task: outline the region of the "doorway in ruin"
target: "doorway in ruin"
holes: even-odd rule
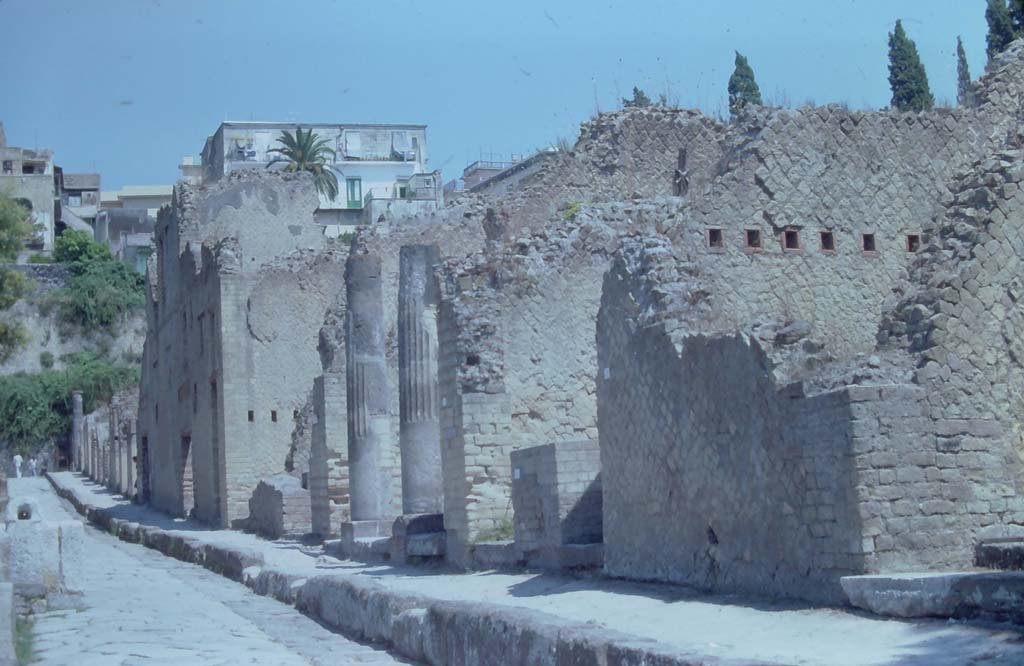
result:
[[[182,501],[182,514],[185,518],[190,516],[194,507],[194,491],[192,462],[191,435],[181,435],[179,467],[179,484]]]
[[[141,436],[137,456],[138,492],[138,501],[143,504],[148,503],[150,498],[150,458],[148,442],[148,436]]]

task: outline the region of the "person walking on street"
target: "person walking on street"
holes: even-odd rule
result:
[[[16,453],[13,458],[13,462],[15,469],[16,478],[22,478],[21,466],[23,461],[23,457],[18,453]]]
[[[38,461],[36,456],[33,456],[30,460],[29,464],[32,478],[38,476]]]

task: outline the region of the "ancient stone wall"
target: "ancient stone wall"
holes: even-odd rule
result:
[[[310,494],[295,477],[281,473],[260,481],[250,497],[248,528],[271,539],[276,539],[286,536],[300,536],[307,533],[311,522],[310,513]]]
[[[512,489],[516,546],[528,563],[557,566],[559,547],[568,544],[598,544],[602,542],[602,492],[600,480],[600,448],[596,440],[581,440],[555,443],[512,451],[511,458],[513,473]]]
[[[148,462],[150,499],[159,508],[182,514],[192,509],[202,519],[222,526],[247,517],[249,497],[260,479],[284,470],[296,424],[296,416],[305,406],[314,377],[321,373],[316,341],[325,313],[342,284],[346,248],[333,246],[312,219],[317,197],[308,177],[246,172],[226,178],[210,186],[178,185],[172,207],[161,212],[157,227],[157,260],[150,265],[147,311],[149,322],[140,395],[140,452]]]

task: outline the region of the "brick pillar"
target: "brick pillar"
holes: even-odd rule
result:
[[[315,418],[312,429],[309,485],[310,493],[312,532],[323,538],[337,534],[340,522],[347,518],[348,490],[347,477],[343,479],[337,470],[347,465],[348,437],[344,407],[346,402],[345,379],[343,374],[336,372],[326,372],[314,381]]]
[[[351,255],[346,266],[347,306],[346,328],[348,444],[350,475],[350,501],[352,521],[377,521],[388,518],[384,513],[391,494],[390,470],[383,467],[384,449],[391,441],[391,428],[388,407],[389,398],[386,359],[380,258],[369,255]]]
[[[441,513],[443,505],[443,486],[441,466],[437,376],[437,318],[440,293],[433,267],[440,261],[438,247],[431,245],[402,246],[400,253],[398,333],[401,471],[402,475],[402,509],[404,514]]]

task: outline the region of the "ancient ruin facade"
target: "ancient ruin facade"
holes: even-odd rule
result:
[[[342,287],[346,248],[326,238],[313,218],[318,198],[311,181],[300,177],[255,172],[227,177],[209,186],[179,184],[171,207],[161,210],[157,227],[157,251],[149,266],[147,309],[149,326],[143,361],[139,425],[139,475],[146,478],[147,501],[164,510],[181,515],[189,513],[214,525],[238,525],[248,517],[250,498],[260,480],[283,471],[292,452],[292,440],[315,377],[322,372],[316,342],[326,311]]]

